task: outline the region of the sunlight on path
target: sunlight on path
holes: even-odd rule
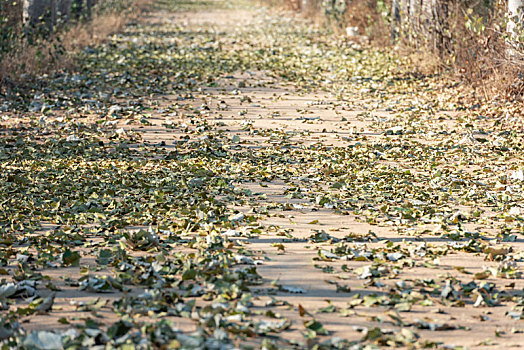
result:
[[[389,50],[373,48],[332,35],[286,13],[274,13],[248,2],[161,0],[140,23],[131,24],[100,47],[87,48],[79,57],[79,71],[41,78],[38,89],[5,104],[7,112],[0,122],[0,190],[7,195],[0,201],[1,288],[0,338],[12,346],[41,347],[50,345],[165,347],[194,349],[265,348],[371,349],[377,346],[424,348],[474,348],[505,349],[522,345],[524,294],[522,275],[524,231],[522,121],[514,118],[509,107],[502,116],[482,107],[465,105],[461,96],[469,92],[448,77],[412,74],[413,64]]]

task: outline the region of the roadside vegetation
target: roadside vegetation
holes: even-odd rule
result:
[[[477,89],[480,95],[487,99],[514,99],[521,100],[523,85],[521,74],[523,65],[522,34],[522,15],[518,8],[523,5],[521,1],[493,0],[482,1],[426,0],[355,0],[349,1],[327,0],[266,0],[269,4],[291,10],[344,36],[346,28],[350,28],[351,35],[350,40],[363,41],[379,47],[392,46],[414,61],[419,72],[432,74],[436,72],[455,75],[461,82]]]

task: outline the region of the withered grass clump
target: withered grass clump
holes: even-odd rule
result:
[[[521,54],[518,49],[512,50],[508,41],[508,36],[506,30],[506,3],[499,0],[488,8],[466,6],[466,4],[454,4],[449,21],[450,27],[449,43],[447,52],[440,53],[440,62],[442,66],[450,70],[469,85],[475,88],[479,94],[488,99],[494,98],[521,99],[524,92],[521,75],[523,63],[519,58]]]

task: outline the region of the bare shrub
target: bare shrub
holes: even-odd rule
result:
[[[484,3],[454,3],[449,21],[450,25],[450,41],[449,52],[442,56],[441,63],[457,74],[460,78],[481,93],[485,98],[502,97],[508,99],[521,99],[524,92],[524,87],[522,83],[522,60],[518,58],[522,55],[516,47],[514,54],[510,53],[506,28],[507,21],[506,2],[502,0],[496,0],[488,4]]]
[[[377,1],[367,0],[362,0],[358,1],[352,1],[348,2],[348,7],[346,13],[344,26],[359,27],[359,33],[368,37],[370,41],[374,43],[378,46],[390,45],[389,23],[384,17],[385,7],[389,6],[388,2],[383,3],[380,6]]]

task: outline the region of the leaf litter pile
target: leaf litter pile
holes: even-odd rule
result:
[[[500,102],[475,102],[472,92],[449,77],[412,74],[413,63],[392,52],[334,36],[300,21],[240,2],[158,1],[149,15],[98,47],[87,48],[77,57],[78,71],[37,78],[32,86],[8,95],[2,102],[0,128],[0,310],[0,343],[3,348],[51,349],[72,348],[181,348],[185,349],[282,348],[344,349],[407,348],[510,348],[524,344],[524,283],[523,122],[519,106]]]

